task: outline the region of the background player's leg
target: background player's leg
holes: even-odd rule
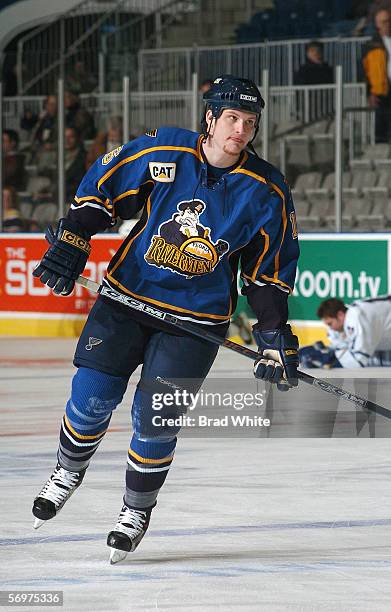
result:
[[[134,550],[147,530],[151,511],[155,504],[159,491],[165,480],[173,459],[179,427],[155,426],[152,420],[158,413],[152,408],[152,397],[154,393],[161,393],[173,392],[178,385],[190,392],[194,393],[198,390],[211,367],[218,351],[218,347],[194,337],[179,337],[158,331],[152,336],[145,353],[142,375],[135,394],[132,410],[133,435],[130,444],[126,477],[126,488],[123,507],[114,530],[108,535],[108,545],[112,548],[111,563],[124,559],[127,553]],[[186,412],[186,407],[179,402],[165,413],[165,416],[176,417]]]

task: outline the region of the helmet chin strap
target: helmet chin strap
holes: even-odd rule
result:
[[[248,144],[251,145],[255,138],[259,130],[259,126],[260,118],[259,118],[256,125],[254,132],[254,134],[251,140],[250,140]]]

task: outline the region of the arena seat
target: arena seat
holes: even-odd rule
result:
[[[306,196],[306,192],[309,190],[319,188],[322,178],[321,172],[315,172],[311,172],[299,174],[296,180],[292,193],[292,194],[296,202],[296,197],[304,199]]]
[[[57,204],[53,203],[43,203],[36,206],[32,214],[32,219],[36,221],[40,225],[43,230],[49,222],[51,223],[57,220],[58,216],[58,208]]]

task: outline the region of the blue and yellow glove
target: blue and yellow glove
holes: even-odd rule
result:
[[[264,331],[255,329],[253,334],[258,345],[258,349],[261,355],[260,359],[255,362],[254,367],[254,373],[255,377],[272,383],[277,384],[277,388],[282,391],[286,391],[290,388],[298,385],[297,369],[299,364],[298,353],[298,340],[297,336],[293,335],[290,325],[286,325],[281,329],[277,329]]]

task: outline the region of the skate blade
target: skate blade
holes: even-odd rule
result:
[[[128,553],[124,551],[117,549],[112,548],[110,552],[110,564],[115,564],[125,559]]]
[[[38,518],[35,518],[34,524],[33,527],[35,529],[37,529],[43,525],[46,521],[43,520]]]

